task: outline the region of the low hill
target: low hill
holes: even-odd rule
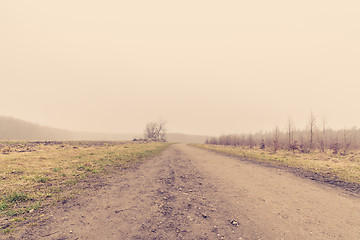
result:
[[[64,140],[62,141],[71,140],[86,140],[109,141],[114,141],[131,140],[134,138],[139,138],[143,134],[131,133],[112,133],[114,134],[106,133],[98,133],[86,132],[72,131],[61,129],[43,126],[19,119],[11,117],[4,116],[0,116],[0,140]],[[191,135],[178,133],[167,133],[168,141],[171,142],[202,143],[205,142],[206,137],[204,136]]]
[[[43,126],[22,120],[11,117],[0,116],[0,140],[105,140],[130,140],[137,134],[110,134],[100,133],[82,132],[72,131]]]

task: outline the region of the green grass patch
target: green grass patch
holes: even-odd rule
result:
[[[128,167],[133,163],[139,162],[148,157],[156,155],[169,145],[168,143],[146,142],[37,142],[33,143],[29,142],[22,142],[0,141],[3,151],[0,151],[0,221],[11,221],[11,219],[21,219],[20,215],[39,208],[45,203],[51,205],[69,198],[73,197],[74,193],[81,194],[80,191],[76,191],[76,186],[80,181],[85,180],[89,177],[100,174],[105,174],[116,171],[120,167]],[[26,151],[19,151],[19,149],[26,149]],[[16,224],[17,220],[12,221]]]
[[[3,233],[6,234],[4,235],[9,234],[15,230],[11,228],[5,228],[7,229],[3,230]]]
[[[3,211],[7,209],[8,208],[8,204],[4,201],[1,201],[0,204],[0,211]]]
[[[50,179],[48,177],[42,176],[36,176],[34,180],[36,182],[41,183],[45,183]]]
[[[10,196],[5,197],[5,202],[13,203],[17,203],[27,201],[29,199],[27,194],[26,194],[22,192],[20,193],[15,192],[9,195]]]

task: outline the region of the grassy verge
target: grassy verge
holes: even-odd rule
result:
[[[335,155],[329,152],[324,153],[316,151],[308,153],[301,153],[285,151],[282,150],[275,153],[272,150],[255,148],[239,147],[217,145],[195,144],[193,146],[243,158],[254,162],[261,163],[277,167],[286,167],[304,176],[317,180],[342,187],[353,192],[360,193],[360,152],[353,152],[345,156]]]
[[[20,222],[27,219],[28,215],[45,204],[54,204],[67,198],[71,197],[74,187],[80,181],[96,176],[102,175],[123,168],[128,168],[132,163],[138,162],[147,157],[151,157],[159,153],[169,144],[152,142],[149,143],[139,142],[26,142],[0,142],[0,229],[5,233],[10,233],[13,223]]]

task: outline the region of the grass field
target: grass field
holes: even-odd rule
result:
[[[335,155],[330,152],[323,153],[318,151],[314,151],[309,153],[299,153],[282,150],[275,153],[269,149],[265,149],[242,147],[215,145],[195,144],[195,146],[210,150],[243,158],[252,161],[264,163],[275,166],[287,167],[300,172],[304,173],[324,182],[344,187],[349,190],[359,193],[360,191],[360,152],[352,152],[345,156],[339,155]]]
[[[121,168],[128,168],[132,163],[138,162],[147,157],[155,156],[169,144],[163,143],[151,142],[147,143],[143,142],[2,142],[0,143],[0,227],[5,233],[11,229],[11,223],[25,220],[27,215],[46,204],[55,204],[76,194],[76,184],[81,181],[93,177],[100,176],[109,172],[117,171]]]

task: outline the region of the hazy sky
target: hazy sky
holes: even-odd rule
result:
[[[0,115],[8,115],[41,124],[65,129],[104,132],[142,132],[146,123],[161,118],[168,121],[168,131],[201,134],[212,134],[254,132],[261,129],[268,130],[278,125],[283,128],[290,115],[298,128],[304,127],[311,111],[319,118],[326,116],[328,124],[334,128],[360,126],[360,1],[316,0],[291,1],[287,0],[227,1],[198,0],[126,1],[63,0],[59,1],[39,0],[0,0]]]

